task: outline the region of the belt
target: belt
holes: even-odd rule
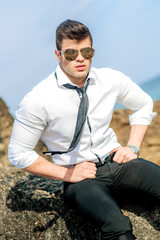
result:
[[[113,162],[113,158],[116,152],[114,152],[110,154],[104,159],[103,163],[102,161],[100,161],[96,163],[96,167],[98,167],[109,164],[109,163]]]

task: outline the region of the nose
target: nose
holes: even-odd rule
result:
[[[76,61],[83,62],[84,61],[84,57],[82,55],[80,51],[78,51],[78,57],[77,55]]]

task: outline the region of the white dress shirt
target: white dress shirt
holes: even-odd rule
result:
[[[57,80],[54,73],[34,87],[33,90],[26,95],[18,107],[9,146],[9,160],[12,164],[21,169],[30,165],[40,156],[33,150],[40,137],[47,146],[50,151],[64,151],[68,149],[73,138],[77,117],[80,100],[79,96],[76,90],[64,88],[63,84],[69,83],[73,85],[61,69],[59,65],[56,70],[57,76]],[[106,156],[115,148],[119,146],[115,132],[109,127],[111,120],[114,107],[116,102],[120,103],[133,111],[133,114],[129,116],[130,125],[149,125],[156,114],[152,112],[153,106],[152,99],[133,82],[126,76],[120,72],[107,68],[97,69],[91,67],[89,74],[90,82],[87,91],[89,102],[88,116],[90,128],[86,120],[80,141],[76,148],[72,151],[66,154],[58,155],[53,155],[53,163],[67,167],[83,161],[97,161],[97,155],[103,161]]]

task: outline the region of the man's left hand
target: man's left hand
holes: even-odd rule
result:
[[[136,159],[137,157],[137,155],[128,147],[118,147],[114,149],[111,153],[116,152],[116,153],[113,158],[113,162],[114,161],[118,163],[123,163],[128,162],[133,159]]]

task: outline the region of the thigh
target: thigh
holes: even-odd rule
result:
[[[131,161],[127,163],[122,164],[115,173],[114,186],[114,191],[115,193],[122,190],[129,190],[134,191],[136,190],[150,195],[158,200],[160,200],[160,166],[146,160],[139,158]]]
[[[74,184],[70,184],[67,190],[66,191],[65,197],[68,203],[73,206],[73,205],[77,207],[80,211],[89,216],[94,220],[99,223],[100,227],[101,225],[102,232],[112,233],[113,235],[116,233],[121,233],[129,231],[133,230],[132,229],[131,223],[129,219],[129,218],[123,215],[119,206],[116,201],[112,198],[109,187],[106,186],[106,183],[103,183],[103,181],[99,181],[90,179],[85,180]]]
[[[108,167],[104,166],[100,167],[98,167],[95,179],[86,179],[82,181],[75,183],[65,183],[64,192],[66,193],[64,194],[65,198],[69,204],[70,205],[78,208],[85,212],[91,212],[93,211],[91,210],[96,208],[97,214],[99,211],[101,216],[101,210],[102,202],[100,201],[111,201],[110,189],[112,185],[112,176]]]
[[[69,184],[65,192],[65,199],[70,206],[75,207],[81,210],[82,212],[87,213],[92,215],[92,211],[93,213],[95,208],[96,210],[97,215],[102,216],[103,214],[103,206],[104,202],[109,203],[107,202],[111,202],[112,205],[112,197],[111,197],[109,188],[102,183],[102,181],[96,181],[92,179],[86,179],[80,182],[74,183]],[[107,203],[107,207],[108,209],[108,205]]]

